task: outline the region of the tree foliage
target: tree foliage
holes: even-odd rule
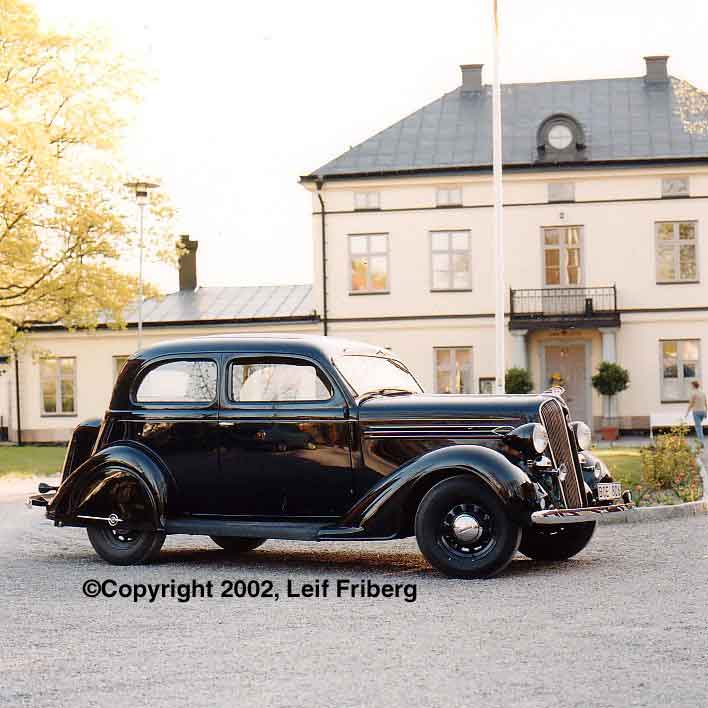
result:
[[[62,323],[71,328],[91,328],[104,318],[121,326],[124,309],[137,295],[136,278],[120,270],[121,259],[134,254],[137,246],[135,202],[122,186],[126,176],[118,155],[120,140],[138,96],[135,87],[140,85],[141,77],[126,58],[113,51],[105,38],[94,35],[68,35],[42,29],[33,8],[20,0],[0,0],[0,352],[23,330],[34,325]],[[162,250],[172,211],[163,198],[151,202],[146,237],[147,257],[169,258],[172,247]]]
[[[525,394],[530,393],[533,389],[533,384],[530,373],[526,368],[512,367],[506,371],[505,380],[505,389],[507,394]]]
[[[615,363],[604,361],[599,365],[597,374],[592,377],[592,386],[601,394],[611,397],[627,389],[630,381],[629,372],[621,366]]]

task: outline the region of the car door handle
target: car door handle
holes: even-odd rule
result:
[[[220,420],[219,425],[223,427],[234,427],[238,425],[238,422],[234,421],[221,421]]]

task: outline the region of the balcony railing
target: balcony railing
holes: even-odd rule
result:
[[[572,287],[527,289],[510,290],[510,314],[512,322],[531,322],[537,320],[541,322],[556,321],[561,325],[570,322],[580,323],[584,321],[598,326],[619,324],[619,313],[617,309],[617,294],[615,285],[606,287]]]

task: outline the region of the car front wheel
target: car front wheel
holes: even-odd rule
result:
[[[590,542],[595,530],[596,522],[570,524],[566,526],[534,526],[524,529],[519,550],[522,554],[534,560],[551,561],[558,561],[567,560],[581,551]]]
[[[92,525],[87,528],[88,537],[96,553],[107,562],[114,565],[127,565],[140,564],[148,562],[157,556],[165,540],[164,532],[148,530],[134,530],[119,527],[113,528],[107,525]]]
[[[429,490],[420,503],[415,520],[415,533],[420,550],[430,563],[448,576],[469,579],[491,577],[505,568],[512,559],[519,545],[522,529],[511,520],[503,503],[491,489],[480,481],[467,477],[454,477],[439,482]]]
[[[211,536],[212,540],[223,549],[228,552],[234,554],[239,554],[248,552],[253,550],[265,543],[267,539],[234,537]]]

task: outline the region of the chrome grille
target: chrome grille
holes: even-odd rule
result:
[[[582,492],[569,435],[569,429],[563,409],[560,403],[554,399],[548,399],[541,404],[540,413],[542,421],[548,433],[551,456],[555,467],[559,469],[564,465],[566,470],[565,479],[561,482],[567,508],[578,508],[584,505]]]

